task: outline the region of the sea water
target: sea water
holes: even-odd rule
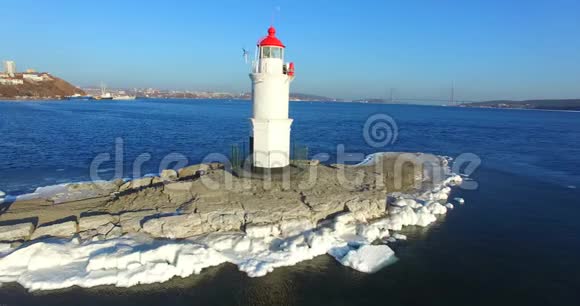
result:
[[[461,305],[517,304],[522,305],[575,304],[579,298],[576,288],[580,287],[580,265],[577,260],[580,249],[579,195],[580,175],[580,113],[395,105],[291,102],[291,117],[295,119],[292,129],[293,141],[307,145],[311,156],[321,153],[329,154],[329,161],[336,160],[339,144],[348,153],[368,154],[378,151],[417,151],[457,157],[469,152],[480,158],[481,164],[470,176],[477,188],[455,189],[452,196],[465,198],[466,204],[455,209],[442,220],[427,228],[408,229],[405,233],[408,239],[391,244],[400,260],[375,274],[363,274],[342,266],[328,256],[321,256],[293,267],[281,268],[261,278],[250,278],[229,264],[211,268],[198,275],[161,284],[138,286],[126,289],[103,287],[65,290],[30,294],[15,284],[0,288],[0,304],[14,305],[37,304],[126,304],[153,305],[162,303],[183,304],[318,305],[322,304]],[[200,162],[208,153],[229,153],[231,143],[244,142],[249,134],[250,103],[244,101],[170,100],[148,100],[132,102],[0,102],[0,189],[12,195],[27,193],[40,186],[90,179],[88,167],[97,155],[108,152],[114,158],[116,141],[120,138],[123,145],[123,176],[131,176],[132,162],[142,154],[150,154],[150,160],[143,165],[142,173],[157,173],[164,157],[171,153],[180,154],[190,163]],[[366,119],[375,114],[387,114],[397,123],[396,141],[379,150],[368,144],[362,135]],[[115,163],[100,168],[103,177],[115,175]]]

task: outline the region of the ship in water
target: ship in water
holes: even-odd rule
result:
[[[93,96],[89,95],[73,94],[75,95],[67,96],[66,99],[69,100],[92,100],[93,98]]]
[[[136,96],[124,95],[118,95],[113,97],[113,100],[122,100],[126,101],[131,100],[135,100],[136,98]]]
[[[111,93],[107,92],[107,89],[105,84],[101,82],[101,95],[94,98],[97,100],[111,100],[113,99],[113,95]]]

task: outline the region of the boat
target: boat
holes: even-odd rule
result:
[[[68,100],[92,100],[93,98],[93,96],[89,95],[82,95],[77,93],[70,96],[68,96],[64,97]]]
[[[104,93],[99,96],[95,97],[96,100],[113,100],[114,97],[109,93],[107,92],[105,93]]]
[[[137,98],[134,96],[124,95],[121,95],[113,97],[113,100],[134,100]]]
[[[112,100],[113,98],[113,97],[110,92],[106,92],[106,86],[105,84],[101,82],[101,95],[94,98],[97,100]]]

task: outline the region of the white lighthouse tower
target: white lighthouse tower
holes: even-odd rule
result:
[[[294,63],[284,63],[284,55],[285,47],[275,35],[276,31],[273,27],[269,27],[267,36],[258,43],[257,55],[252,67],[250,75],[252,82],[253,118],[251,118],[252,128],[252,135],[250,139],[250,147],[252,154],[253,168],[271,169],[284,168],[290,164],[290,135],[292,119],[288,118],[289,112],[289,88],[294,76]]]

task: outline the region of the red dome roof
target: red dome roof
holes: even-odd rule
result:
[[[272,25],[268,30],[268,36],[267,36],[261,40],[258,44],[258,46],[275,46],[285,48],[285,47],[279,39],[275,37],[276,30]]]

